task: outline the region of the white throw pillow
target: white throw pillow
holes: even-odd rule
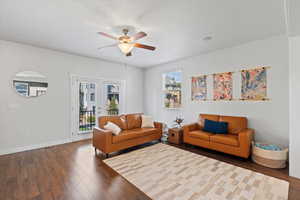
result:
[[[154,128],[154,122],[151,116],[142,115],[142,126],[140,127],[145,128]]]
[[[119,135],[121,131],[121,128],[115,124],[111,122],[107,122],[107,123],[104,127],[104,129],[111,131],[114,135]]]

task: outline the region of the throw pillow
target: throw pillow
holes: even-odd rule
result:
[[[222,122],[214,121],[206,119],[205,119],[203,131],[209,132],[217,134],[226,134],[228,131],[228,123],[226,122]]]
[[[121,131],[120,127],[115,124],[111,122],[107,122],[107,123],[104,127],[104,129],[111,131],[114,135],[119,135]]]
[[[204,119],[200,117],[198,121],[199,128],[200,127],[202,127],[203,129],[204,125],[205,119]]]
[[[150,116],[142,115],[142,126],[140,127],[145,128],[154,128],[154,122],[152,117]]]

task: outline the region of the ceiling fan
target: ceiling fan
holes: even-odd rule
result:
[[[109,47],[118,46],[123,53],[127,56],[132,56],[132,54],[131,52],[134,47],[141,48],[154,51],[156,48],[152,46],[150,46],[134,42],[148,35],[144,32],[139,32],[132,36],[128,36],[129,29],[124,28],[122,31],[124,34],[123,36],[117,37],[111,35],[103,32],[98,32],[100,35],[119,41],[115,44],[109,45],[98,48],[101,49]]]

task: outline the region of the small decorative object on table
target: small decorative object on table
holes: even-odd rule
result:
[[[183,141],[183,129],[181,128],[170,128],[168,131],[168,142],[170,143],[177,144],[181,144]]]
[[[252,142],[252,159],[255,163],[271,168],[285,168],[288,154],[288,150],[287,148],[283,148],[279,146],[270,144],[256,143]]]
[[[181,125],[184,120],[184,119],[180,117],[175,117],[177,118],[173,121],[177,124],[174,125],[179,128],[180,128],[183,126]]]

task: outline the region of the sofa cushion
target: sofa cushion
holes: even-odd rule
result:
[[[241,117],[225,116],[220,116],[220,120],[218,121],[227,122],[228,122],[228,132],[233,134],[237,134],[243,130],[247,128],[247,118],[245,117]]]
[[[127,127],[129,130],[132,129],[141,128],[142,121],[141,116],[143,114],[138,113],[136,114],[130,114],[126,115]]]
[[[193,131],[189,132],[190,136],[193,137],[198,138],[200,139],[209,141],[210,140],[210,136],[213,136],[214,134],[200,130],[196,130],[198,131]]]
[[[210,137],[210,142],[220,143],[223,144],[233,146],[239,146],[239,144],[238,137],[236,135],[230,134],[217,134]]]
[[[104,129],[104,126],[108,123],[106,122],[111,122],[115,124],[121,128],[122,130],[126,130],[127,128],[126,117],[125,115],[121,115],[119,116],[103,116],[99,117],[98,121],[99,123],[99,127],[103,129]]]
[[[117,143],[132,139],[133,139],[145,136],[153,134],[158,133],[158,130],[155,128],[138,128],[136,129],[126,130],[121,132],[119,135],[115,136],[112,137],[113,143]]]
[[[198,124],[202,127],[204,127],[205,118],[206,119],[214,121],[219,121],[219,115],[205,114],[200,114],[199,116],[199,120]]]

